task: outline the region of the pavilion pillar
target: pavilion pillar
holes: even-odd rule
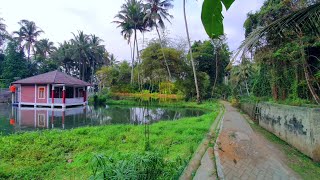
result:
[[[52,93],[51,91],[52,104],[54,104],[54,86],[52,84]]]
[[[52,109],[51,123],[52,129],[54,128],[54,110]]]
[[[83,92],[83,102],[86,102],[87,96],[87,89],[88,88],[84,87]]]
[[[63,104],[67,103],[66,102],[66,88],[67,87],[63,86],[63,90],[62,94]]]
[[[65,111],[63,109],[62,114],[62,129],[65,129]]]

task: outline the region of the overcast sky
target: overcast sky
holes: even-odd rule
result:
[[[118,60],[130,59],[130,49],[127,43],[120,34],[120,29],[116,29],[116,24],[111,23],[125,0],[0,0],[0,17],[4,18],[9,32],[11,32],[19,29],[18,21],[25,19],[34,21],[45,33],[39,38],[48,38],[57,44],[73,37],[71,32],[77,32],[77,30],[82,30],[87,34],[94,34],[103,39],[106,47],[109,52],[114,53]],[[231,50],[236,50],[240,43],[244,38],[243,23],[248,12],[258,10],[261,6],[264,0],[236,0],[228,12],[224,13],[225,18],[224,23],[229,45]],[[187,0],[187,6],[188,20],[191,38],[192,41],[199,40],[206,40],[207,36],[203,28],[200,17],[201,11],[201,7],[203,0]],[[174,7],[170,12],[174,17],[171,24],[167,23],[167,29],[171,38],[181,37],[186,37],[183,18],[182,0],[174,0]],[[155,33],[149,33],[145,36],[150,39],[157,36]]]

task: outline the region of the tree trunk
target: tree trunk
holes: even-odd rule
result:
[[[136,47],[137,53],[138,64],[140,64],[140,60],[139,49],[138,45],[137,36],[135,38],[136,43]],[[140,72],[138,68],[138,84],[140,92],[142,88],[141,86],[140,77]]]
[[[79,67],[79,79],[83,78],[82,77],[81,72],[81,61],[83,60],[79,60],[78,62],[79,64],[78,69]]]
[[[133,49],[132,53],[133,53],[132,57],[132,61],[131,76],[131,84],[133,84],[134,80],[134,65],[135,51],[136,41],[135,43],[136,35],[136,28],[134,31],[134,42]]]
[[[28,62],[30,62],[30,56],[31,46],[29,44],[28,49],[28,56],[27,59],[28,57]]]
[[[307,60],[305,56],[305,52],[303,40],[302,42],[301,37],[302,36],[300,33],[300,47],[301,57],[303,68],[304,73],[305,77],[309,90],[317,104],[320,104],[320,99],[316,92],[315,88],[313,86],[310,75],[308,68],[308,64]]]
[[[83,75],[82,80],[85,81],[85,60],[84,60],[82,65],[83,71],[82,77]]]
[[[166,67],[168,72],[169,78],[171,81],[171,73],[166,59],[162,43],[160,34],[157,26],[156,25],[156,30],[158,35],[161,48],[162,52]]]
[[[248,97],[250,94],[249,92],[247,80],[245,80],[245,84]]]
[[[199,91],[197,78],[195,66],[192,53],[191,41],[190,40],[188,27],[186,15],[185,1],[187,0],[183,0],[183,4],[184,16],[185,25],[187,37],[189,48],[191,60],[193,72],[195,85],[197,97],[197,103],[201,103],[200,97],[200,93]]]
[[[303,68],[307,84],[310,91],[313,97],[317,104],[320,104],[320,99],[315,90],[312,84],[309,72],[307,68],[307,64],[305,61],[303,64]]]
[[[215,63],[216,67],[215,78],[212,90],[212,92],[211,96],[213,96],[214,91],[218,77],[218,49],[216,49],[216,55],[215,53],[216,59],[215,57],[216,65]],[[213,43],[212,44],[213,46]]]

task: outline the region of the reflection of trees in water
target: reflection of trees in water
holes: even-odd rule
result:
[[[115,106],[110,106],[102,107],[98,108],[88,107],[87,112],[87,118],[91,120],[93,125],[121,124],[140,124],[151,123],[156,122],[162,120],[175,120],[179,119],[183,117],[198,116],[203,114],[203,112],[198,110],[173,108],[172,109],[162,108],[157,108],[151,107],[144,103],[144,107],[137,107]]]
[[[154,122],[157,122],[161,120],[177,120],[183,117],[198,116],[203,114],[204,112],[200,110],[195,109],[175,108],[162,108],[152,107],[148,104],[141,104],[144,105],[140,107],[118,106],[95,107],[90,106],[86,107],[67,109],[64,113],[60,110],[44,109],[35,109],[36,111],[38,110],[42,112],[46,110],[48,114],[48,118],[45,118],[49,126],[44,128],[50,128],[69,129],[84,126],[92,126],[114,124],[130,124],[145,125],[145,131],[148,135],[148,125]],[[0,112],[5,112],[0,114],[0,132],[7,133],[6,131],[10,131],[9,133],[24,130],[36,130],[34,125],[23,127],[18,126],[20,122],[18,116],[20,111],[22,111],[17,108],[12,108],[14,116],[17,120],[15,126],[8,126],[11,114],[10,111],[6,110],[7,108],[0,107]],[[5,117],[1,116],[5,114]],[[24,118],[23,120],[29,120]],[[146,135],[146,139],[148,136]]]

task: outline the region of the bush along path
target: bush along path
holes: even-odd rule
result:
[[[219,158],[221,162],[223,175],[222,179],[302,179],[295,172],[288,167],[285,154],[275,145],[262,136],[253,131],[253,130],[243,116],[235,108],[231,107],[229,103],[225,102],[222,102],[225,107],[226,111],[224,116],[222,130],[217,142]]]

